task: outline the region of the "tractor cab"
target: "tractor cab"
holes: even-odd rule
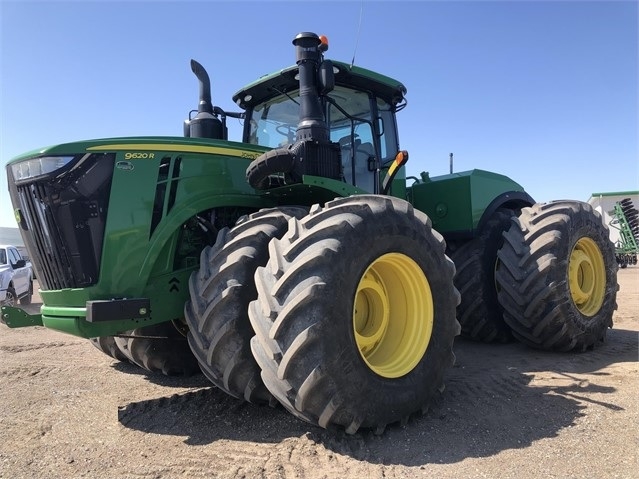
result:
[[[319,79],[310,89],[315,89],[322,117],[328,131],[328,141],[339,146],[340,166],[337,178],[368,192],[380,193],[380,172],[391,164],[396,157],[399,146],[395,113],[405,106],[404,96],[407,90],[400,82],[368,70],[335,61],[329,61],[330,72],[322,71],[322,62],[316,72]],[[261,78],[233,95],[235,103],[246,111],[242,142],[273,148],[290,148],[297,140],[298,126],[305,121],[300,96],[300,80],[299,69],[296,65]],[[326,76],[334,78],[326,80]]]

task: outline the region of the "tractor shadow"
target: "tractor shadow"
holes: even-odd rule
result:
[[[480,458],[492,456],[504,450],[526,448],[536,441],[557,436],[563,429],[571,427],[595,405],[616,413],[623,413],[623,408],[614,403],[614,387],[604,385],[609,374],[602,369],[614,363],[636,362],[639,344],[637,331],[610,330],[606,344],[595,350],[580,354],[554,353],[532,350],[521,344],[485,345],[458,338],[454,348],[457,359],[456,366],[447,374],[446,390],[426,414],[411,418],[406,425],[390,425],[381,436],[363,430],[354,435],[314,427],[295,418],[281,407],[255,406],[230,397],[217,388],[205,386],[206,380],[198,377],[202,387],[168,397],[130,403],[119,409],[118,418],[123,427],[145,432],[188,437],[184,443],[191,445],[206,445],[221,439],[269,444],[278,444],[288,438],[301,438],[321,448],[373,464],[416,466],[435,463],[456,463],[468,458]],[[164,378],[170,385],[183,384],[186,388],[194,378],[179,380]]]
[[[116,372],[137,376],[150,383],[165,387],[184,388],[202,388],[211,386],[210,381],[201,373],[196,374],[189,376],[166,376],[160,373],[150,373],[144,370],[135,364],[123,361],[115,361],[110,365]]]

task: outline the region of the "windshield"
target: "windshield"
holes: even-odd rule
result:
[[[292,144],[295,140],[295,134],[299,120],[299,111],[298,92],[295,92],[288,97],[283,95],[255,107],[250,117],[250,129],[248,143],[274,148],[288,144]]]
[[[396,153],[397,144],[393,114],[391,105],[378,98],[375,105],[377,111],[373,112],[371,108],[371,99],[367,92],[349,89],[344,87],[337,86],[328,94],[334,101],[336,106],[329,103],[325,116],[329,125],[331,140],[337,142],[351,134],[351,127],[353,127],[356,135],[365,135],[361,142],[370,142],[374,144],[371,125],[375,112],[381,120],[381,133],[382,159],[393,159]],[[295,90],[285,95],[281,95],[254,107],[249,117],[249,126],[248,143],[274,148],[294,143],[297,126],[299,122],[299,91]]]
[[[7,263],[7,258],[6,251],[4,248],[0,248],[0,265],[6,265]]]
[[[374,174],[378,166],[378,161],[383,165],[395,157],[398,147],[394,113],[391,105],[379,98],[373,100],[368,92],[337,86],[328,94],[335,104],[326,101],[325,118],[329,127],[331,141],[339,143],[342,151],[343,180],[371,192],[374,191]],[[274,148],[285,146],[294,143],[299,117],[299,90],[278,96],[253,108],[249,118],[248,143]],[[381,134],[376,137],[374,130],[374,125]],[[380,158],[376,158],[376,147]]]

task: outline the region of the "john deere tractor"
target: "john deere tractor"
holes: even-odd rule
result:
[[[184,123],[184,137],[137,137],[100,139],[52,146],[21,155],[7,163],[10,194],[24,242],[36,268],[43,304],[37,316],[12,307],[2,307],[2,321],[11,327],[38,325],[90,339],[98,349],[118,360],[131,362],[150,372],[190,374],[201,370],[214,385],[237,398],[259,404],[282,405],[298,418],[325,428],[341,428],[352,434],[362,428],[378,430],[425,409],[443,389],[445,373],[454,363],[453,342],[458,333],[479,341],[502,342],[515,338],[537,349],[580,352],[600,344],[612,322],[617,290],[615,251],[601,218],[588,204],[577,201],[535,202],[516,181],[480,169],[437,176],[406,177],[407,152],[399,149],[396,115],[405,105],[406,87],[397,80],[356,66],[323,58],[328,46],[326,38],[307,32],[295,36],[296,64],[251,83],[232,96],[241,112],[228,112],[212,104],[208,74],[198,62],[190,61],[200,87],[199,105]],[[244,127],[241,143],[227,140],[227,118],[239,118]]]

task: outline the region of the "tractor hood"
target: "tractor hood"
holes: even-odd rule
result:
[[[146,136],[144,137],[121,137],[85,140],[48,146],[22,154],[10,160],[7,164],[7,168],[29,159],[52,156],[75,155],[85,153],[126,150],[133,152],[137,151],[159,149],[163,151],[190,152],[195,152],[235,156],[251,160],[268,149],[267,148],[238,142],[200,138],[191,138],[164,136]]]

